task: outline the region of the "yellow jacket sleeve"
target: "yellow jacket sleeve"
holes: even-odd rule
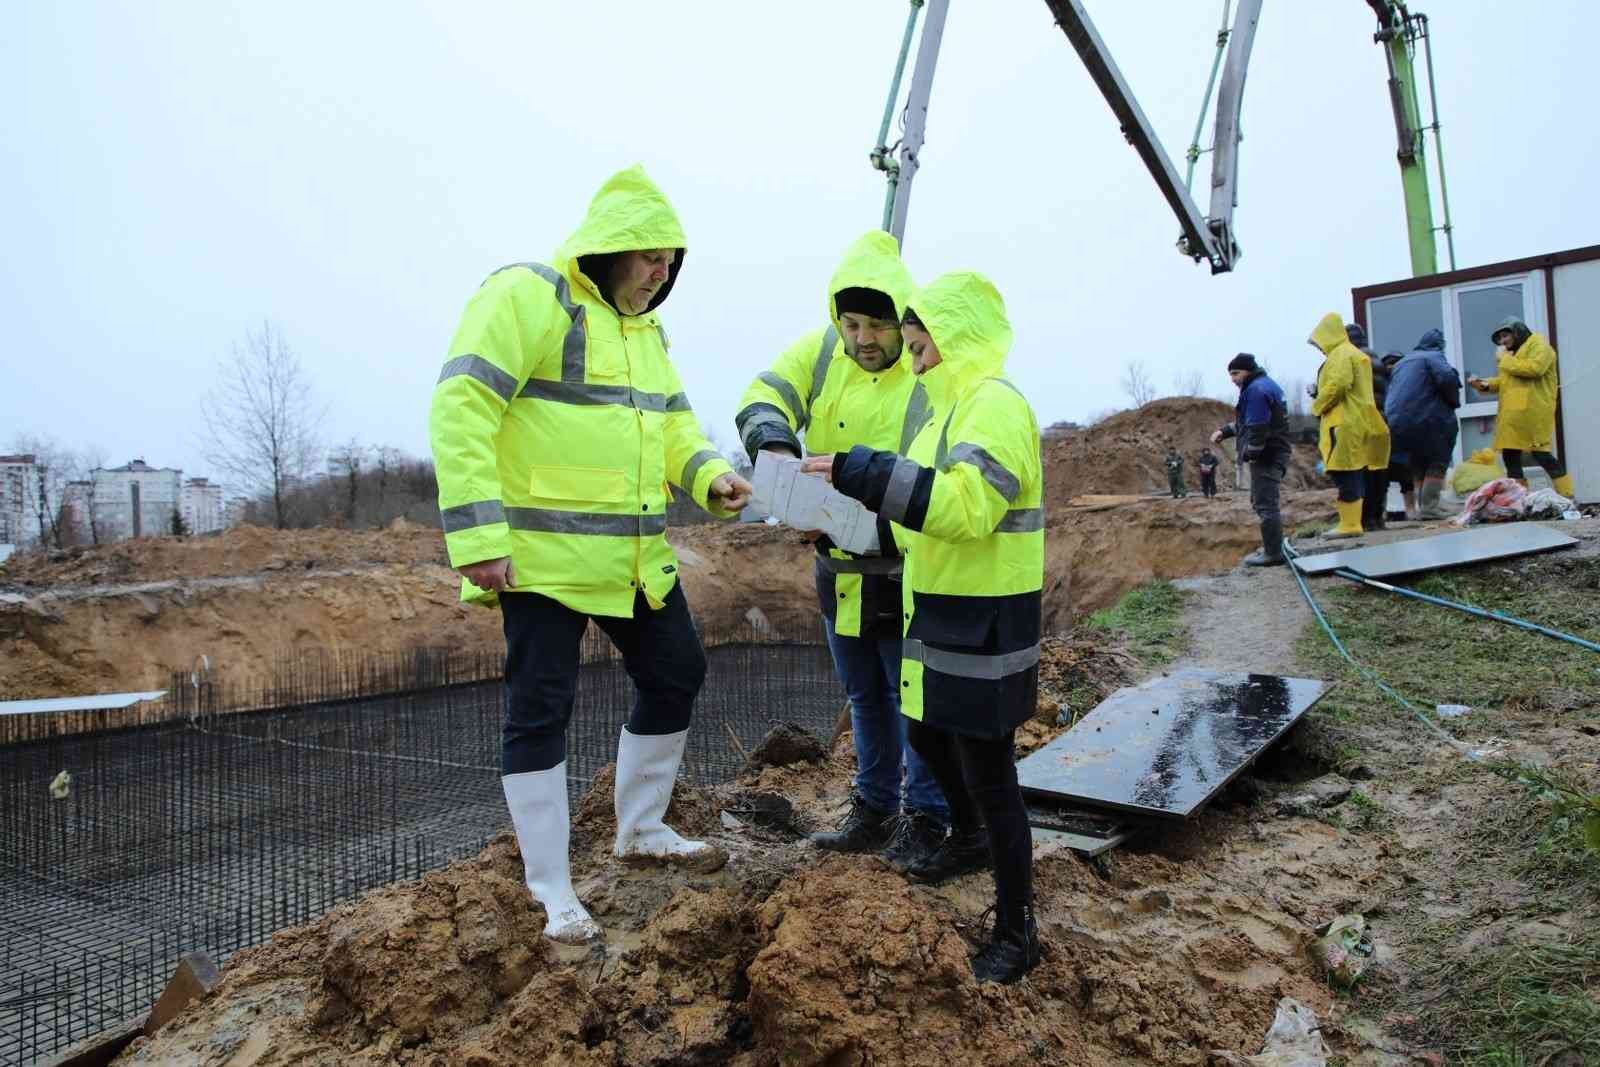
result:
[[[709,486],[720,475],[732,472],[732,468],[702,431],[687,398],[676,370],[669,362],[668,371],[670,386],[664,425],[665,467],[670,482],[681,489],[700,506],[717,517],[728,518],[738,514],[721,507],[709,494]]]
[[[1349,359],[1342,353],[1336,351],[1327,357],[1317,383],[1317,393],[1312,406],[1312,413],[1320,416],[1337,407],[1354,385],[1354,370]]]
[[[935,471],[928,507],[920,533],[948,543],[973,542],[992,535],[1026,484],[1037,484],[1039,477],[1039,443],[1032,411],[1022,397],[1003,382],[984,382],[959,406],[946,432],[947,452]]]
[[[553,353],[559,358],[560,340],[571,321],[556,300],[553,288],[525,270],[509,269],[491,276],[467,304],[432,396],[429,419],[430,442],[436,469],[446,545],[452,567],[511,555],[509,531],[505,521],[495,442],[505,409],[544,358]]]
[[[808,333],[781,353],[769,369],[758,374],[742,396],[736,421],[741,438],[752,455],[764,443],[783,443],[800,451],[798,434],[809,424],[811,392],[820,349],[826,330],[816,330]]]
[[[1499,361],[1498,368],[1502,373],[1521,378],[1537,379],[1547,376],[1555,366],[1556,358],[1556,351],[1540,337],[1534,337],[1514,354],[1511,354]]]

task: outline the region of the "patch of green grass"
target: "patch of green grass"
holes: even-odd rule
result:
[[[1360,586],[1323,579],[1312,588],[1334,628],[1353,656],[1414,702],[1429,710],[1441,703],[1463,704],[1482,709],[1519,708],[1538,711],[1562,693],[1593,691],[1600,659],[1591,651],[1521,629]],[[1507,574],[1508,568],[1496,567],[1428,576],[1417,584],[1433,593],[1592,639],[1600,630],[1600,598],[1556,570],[1537,576]],[[1341,703],[1355,710],[1400,710],[1344,662],[1315,621],[1308,624],[1297,645],[1298,656],[1323,676],[1351,680],[1340,692]]]
[[[1353,791],[1348,800],[1351,809],[1351,813],[1348,824],[1353,830],[1372,831],[1384,828],[1391,822],[1389,812],[1378,802],[1361,790],[1357,789]]]
[[[1449,1052],[1451,1062],[1480,1067],[1506,1067],[1562,1062],[1583,1063],[1600,1062],[1600,1004],[1588,991],[1600,983],[1600,940],[1592,936],[1573,945],[1515,946],[1442,962],[1434,979],[1447,993],[1418,1015],[1418,1026],[1428,1040]]]
[[[1181,624],[1186,594],[1168,581],[1158,580],[1140,586],[1128,592],[1112,607],[1092,613],[1086,621],[1092,627],[1125,635],[1131,651],[1141,660],[1153,666],[1160,666],[1175,659],[1187,647],[1187,637]]]

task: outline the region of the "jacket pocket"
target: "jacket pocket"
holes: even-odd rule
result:
[[[627,474],[621,469],[567,466],[532,466],[530,470],[529,491],[532,496],[540,499],[590,503],[620,503],[626,499]]]

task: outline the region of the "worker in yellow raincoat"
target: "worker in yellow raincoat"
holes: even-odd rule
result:
[[[1531,330],[1522,320],[1513,317],[1503,320],[1493,331],[1492,340],[1497,346],[1497,375],[1488,379],[1469,377],[1469,384],[1481,391],[1500,395],[1493,446],[1500,450],[1508,475],[1527,486],[1523,468],[1523,452],[1532,451],[1534,462],[1545,470],[1557,492],[1570,499],[1574,496],[1573,478],[1553,452],[1556,407],[1558,396],[1557,353],[1544,336]]]
[[[1374,403],[1371,363],[1365,355],[1349,341],[1342,318],[1332,311],[1321,318],[1308,341],[1325,355],[1318,374],[1311,411],[1319,417],[1319,447],[1324,469],[1338,488],[1338,525],[1323,535],[1328,538],[1358,537],[1362,532],[1362,508],[1367,470],[1388,464],[1389,436]]]
[[[944,275],[913,294],[903,319],[904,338],[934,414],[903,453],[861,446],[807,460],[802,469],[831,478],[837,488],[888,519],[905,556],[901,704],[911,744],[930,766],[950,805],[951,828],[938,849],[906,870],[912,880],[934,884],[988,866],[993,871],[996,891],[993,932],[970,964],[979,981],[1015,982],[1039,961],[1039,941],[1032,908],[1032,841],[1015,767],[1014,730],[1034,713],[1039,662],[1044,548],[1040,439],[1037,421],[1025,397],[1001,375],[1013,336],[1001,296],[989,280],[973,272]]]
[[[719,517],[735,515],[751,491],[703,434],[667,352],[667,336],[657,311],[679,277],[687,241],[670,202],[638,166],[607,179],[575,232],[548,261],[508,266],[488,277],[466,307],[433,393],[429,424],[447,552],[469,601],[499,602],[506,639],[506,715],[502,738],[502,785],[522,855],[526,885],[546,912],[546,937],[580,945],[601,936],[570,882],[566,735],[578,682],[580,644],[591,621],[618,646],[638,697],[620,736],[615,771],[616,856],[628,863],[665,862],[705,872],[727,861],[722,849],[680,836],[663,822],[684,749],[692,707],[705,676],[707,662],[678,581],[676,557],[664,537],[670,484]]]
[[[930,416],[927,398],[902,351],[901,315],[915,285],[891,234],[874,229],[849,244],[826,290],[827,325],[802,335],[751,381],[734,422],[753,462],[760,452],[831,454],[859,445],[902,453]],[[949,810],[931,771],[906,741],[905,719],[900,713],[902,561],[892,539],[881,539],[879,551],[860,557],[841,550],[824,533],[816,539],[815,580],[825,635],[838,677],[848,697],[856,766],[849,808],[837,826],[812,835],[812,842],[827,850],[850,852],[878,851],[890,865],[902,870],[943,841]]]

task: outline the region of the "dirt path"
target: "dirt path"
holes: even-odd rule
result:
[[[1185,658],[1186,665],[1218,669],[1290,675],[1297,673],[1294,643],[1312,615],[1287,568],[1249,569],[1241,567],[1222,575],[1188,579],[1173,583],[1191,594],[1184,620],[1189,639],[1189,653]]]

